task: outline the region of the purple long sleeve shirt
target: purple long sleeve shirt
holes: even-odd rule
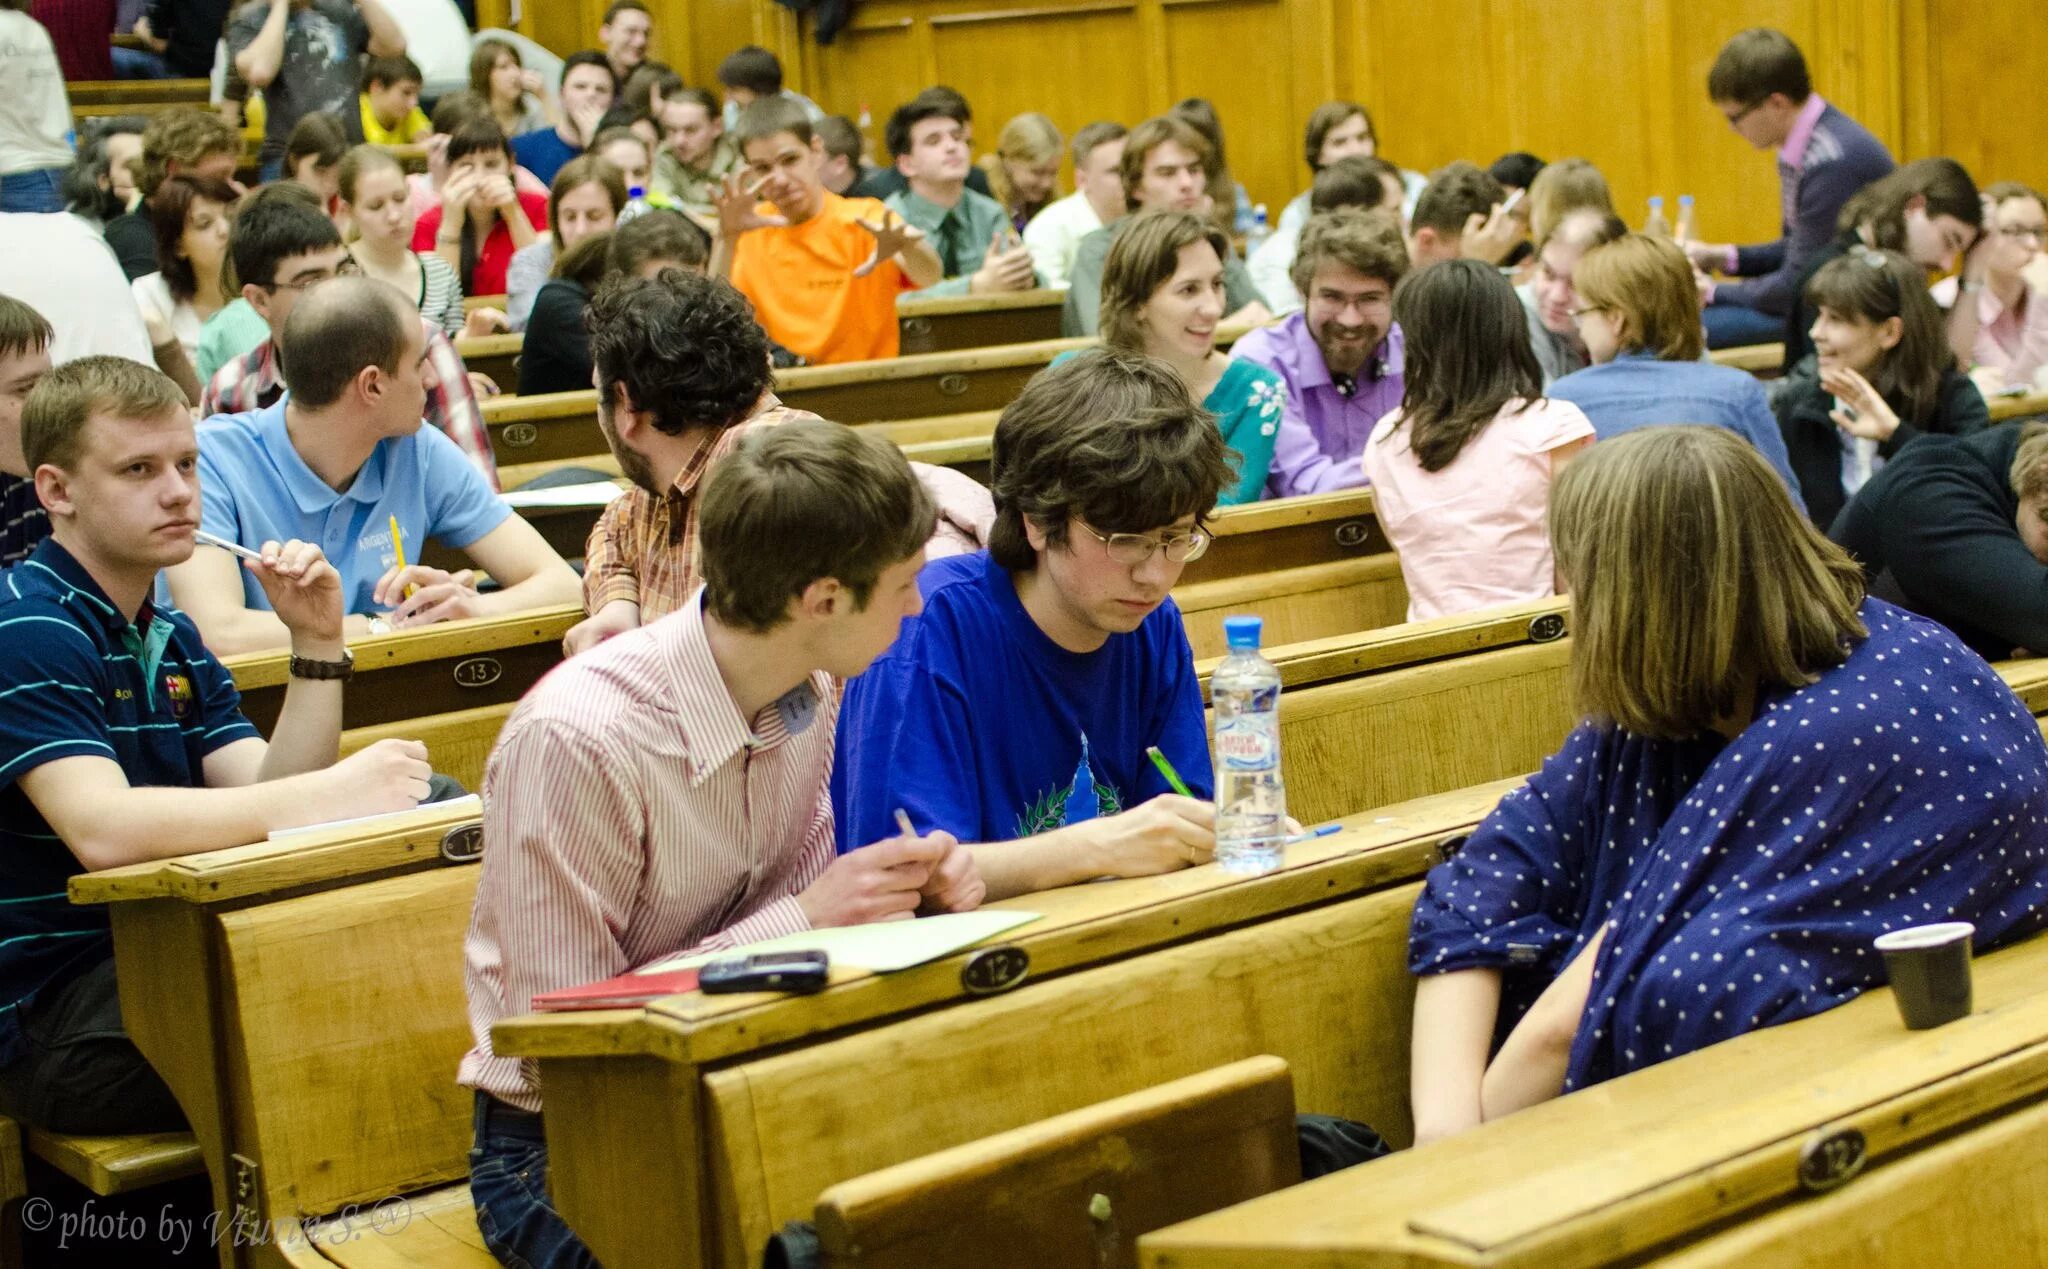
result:
[[[1798,285],[1814,255],[1835,237],[1837,220],[1844,204],[1863,187],[1893,170],[1895,162],[1884,144],[1860,124],[1814,94],[1809,97],[1777,157],[1783,221],[1779,240],[1738,248],[1733,270],[1742,280],[1721,282],[1713,291],[1713,303],[1741,305],[1774,315],[1788,314],[1796,301]]]
[[[1303,313],[1297,312],[1276,324],[1253,331],[1235,343],[1230,356],[1259,364],[1279,374],[1287,386],[1289,402],[1277,433],[1267,489],[1269,497],[1286,497],[1366,486],[1360,460],[1365,444],[1379,418],[1400,405],[1403,396],[1404,336],[1398,325],[1392,328],[1363,367],[1348,398],[1336,387]]]

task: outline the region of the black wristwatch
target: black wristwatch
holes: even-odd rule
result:
[[[353,676],[355,666],[352,652],[344,648],[341,659],[332,661],[312,659],[293,654],[289,663],[289,675],[295,678],[323,681],[348,680]]]

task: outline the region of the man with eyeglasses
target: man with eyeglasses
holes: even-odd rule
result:
[[[244,300],[267,327],[270,336],[248,353],[221,366],[201,395],[201,418],[248,412],[272,406],[289,388],[277,352],[279,335],[294,307],[309,290],[330,279],[358,272],[333,223],[321,209],[314,194],[300,185],[286,183],[265,188],[247,202],[231,228],[228,249]],[[421,318],[427,353],[423,369],[427,392],[425,420],[448,436],[495,490],[498,479],[490,442],[461,357],[438,326]]]
[[[1304,297],[1305,307],[1276,324],[1252,331],[1234,345],[1230,354],[1279,373],[1296,409],[1283,414],[1266,485],[1270,497],[1288,497],[1364,486],[1360,455],[1378,419],[1401,404],[1404,381],[1404,335],[1391,319],[1392,292],[1410,266],[1407,246],[1394,213],[1346,207],[1312,216],[1302,233],[1290,271],[1295,289]]]
[[[1170,590],[1210,541],[1203,523],[1232,475],[1216,425],[1170,369],[1141,355],[1099,348],[1045,371],[1002,413],[993,440],[993,490],[997,512],[988,551],[931,562],[920,577],[925,612],[906,621],[894,646],[845,689],[832,786],[840,850],[888,835],[900,809],[916,833],[943,831],[968,844],[992,899],[1100,878],[1158,874],[1210,860],[1214,847],[1211,765],[1192,653]],[[1156,746],[1187,787],[1184,795],[1146,754]]]
[[[1733,129],[1756,149],[1775,149],[1781,186],[1782,228],[1778,240],[1747,246],[1696,242],[1684,244],[1695,265],[1739,280],[1703,283],[1704,319],[1710,349],[1776,341],[1815,253],[1834,238],[1840,209],[1858,190],[1894,169],[1892,155],[1873,134],[1813,91],[1802,53],[1786,35],[1770,28],[1755,28],[1738,33],[1723,46],[1708,76],[1708,95]]]

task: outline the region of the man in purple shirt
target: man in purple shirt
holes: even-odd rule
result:
[[[1377,420],[1402,403],[1404,338],[1391,319],[1391,294],[1410,263],[1400,224],[1388,211],[1345,208],[1312,216],[1302,233],[1290,275],[1306,306],[1280,323],[1255,330],[1234,344],[1231,355],[1271,369],[1286,381],[1291,400],[1277,434],[1268,483],[1269,497],[1285,497],[1365,486],[1359,458]]]
[[[1708,76],[1708,94],[1732,128],[1756,149],[1776,149],[1781,188],[1782,230],[1777,241],[1749,246],[1694,242],[1686,245],[1688,253],[1699,268],[1716,269],[1738,280],[1703,285],[1704,319],[1710,349],[1778,340],[1811,258],[1835,236],[1841,207],[1861,188],[1894,169],[1892,155],[1874,135],[1812,91],[1804,56],[1785,34],[1765,27],[1737,33],[1721,50]]]

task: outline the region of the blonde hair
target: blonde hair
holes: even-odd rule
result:
[[[2030,505],[2048,496],[2048,422],[2036,420],[2022,424],[2021,438],[2009,474],[2010,487],[2022,505]]]
[[[1228,259],[1228,239],[1209,220],[1190,212],[1158,211],[1139,214],[1114,240],[1103,267],[1099,325],[1104,342],[1112,347],[1143,353],[1146,339],[1141,312],[1158,288],[1170,281],[1178,268],[1180,249],[1207,241],[1222,262]]]
[[[1570,679],[1575,706],[1585,717],[1648,738],[1675,739],[1696,735],[1737,711],[1747,688],[1803,687],[1846,658],[1850,644],[1867,634],[1857,612],[1865,589],[1860,567],[1796,510],[1781,480],[1749,444],[1725,429],[1696,424],[1643,429],[1593,446],[1561,471],[1551,493],[1550,528],[1559,573],[1573,594],[1574,626]]]
[[[1015,192],[1003,160],[1031,165],[1060,160],[1066,143],[1057,127],[1046,115],[1028,111],[1011,118],[999,133],[996,150],[980,159],[978,163],[988,178],[993,197],[1007,209],[1015,211]]]
[[[1581,158],[1566,158],[1546,165],[1536,176],[1528,188],[1531,239],[1541,247],[1570,211],[1589,209],[1612,215],[1614,211],[1611,194],[1605,178],[1593,164]]]
[[[1683,251],[1670,239],[1632,233],[1587,251],[1572,271],[1573,286],[1585,306],[1619,315],[1623,323],[1620,351],[1646,350],[1662,361],[1698,361],[1704,346],[1697,289],[1691,265]]]

